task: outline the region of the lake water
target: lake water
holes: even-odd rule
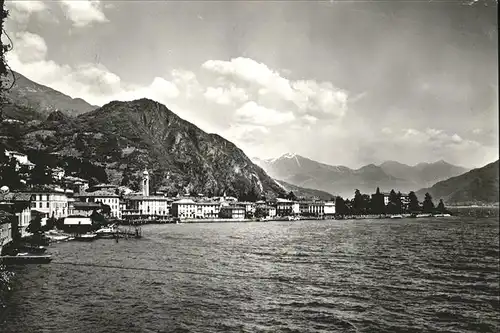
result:
[[[454,217],[438,219],[273,222],[262,223],[151,225],[143,227],[144,238],[139,240],[100,240],[89,243],[70,242],[53,245],[50,250],[54,257],[52,264],[19,267],[1,319],[0,332],[32,332],[209,332],[494,332],[499,330],[499,225],[497,219],[471,219]]]

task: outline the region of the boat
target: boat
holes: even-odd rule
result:
[[[73,240],[80,241],[92,241],[96,239],[97,238],[97,234],[93,233],[89,233],[85,234],[76,235]]]
[[[10,256],[1,256],[0,259],[1,263],[8,265],[11,264],[46,264],[52,261],[52,255],[38,255],[32,254],[25,252]]]
[[[391,215],[390,218],[393,219],[402,219],[403,217],[404,216],[397,214],[399,215]]]
[[[417,214],[416,216],[417,218],[428,217],[432,217],[432,214]]]
[[[109,227],[107,228],[102,228],[96,231],[95,234],[100,238],[115,238],[118,232],[117,228]]]
[[[27,244],[24,244],[20,246],[17,248],[21,251],[31,253],[42,253],[46,252],[47,248],[43,246],[39,246]]]

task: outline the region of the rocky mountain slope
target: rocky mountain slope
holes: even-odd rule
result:
[[[435,201],[441,199],[448,204],[490,204],[499,202],[499,160],[489,164],[481,168],[474,169],[461,175],[437,183],[431,187],[422,189],[416,193],[419,198],[423,198],[426,192],[429,192]]]
[[[45,118],[51,113],[55,111],[60,111],[64,114],[74,116],[96,109],[98,107],[91,105],[82,99],[76,98],[72,98],[58,91],[32,81],[17,72],[14,72],[15,78],[15,82],[13,86],[6,94],[7,101],[11,104],[21,107],[34,113],[33,117],[38,118]],[[10,108],[10,115],[13,116],[12,112],[16,110],[15,108]]]
[[[317,189],[347,197],[352,197],[355,189],[359,189],[363,193],[374,193],[377,187],[382,191],[389,191],[393,189],[405,192],[429,186],[438,181],[463,173],[468,169],[454,166],[443,161],[432,163],[422,163],[415,166],[410,166],[395,162],[386,162],[378,166],[371,164],[354,170],[344,166],[334,166],[322,163],[294,154],[286,154],[278,158],[265,160],[253,159],[260,166],[272,177],[298,186]]]
[[[253,193],[270,197],[285,194],[284,190],[259,167],[253,164],[243,151],[230,142],[215,134],[209,134],[177,116],[165,106],[148,99],[142,99],[129,102],[111,102],[96,110],[72,118],[61,112],[54,112],[46,120],[27,122],[20,130],[20,139],[9,142],[21,151],[33,149],[44,152],[54,153],[60,156],[71,156],[88,160],[105,168],[108,178],[112,183],[128,185],[137,188],[142,170],[149,168],[154,191],[160,189],[172,193],[198,192],[208,195],[220,195],[224,193],[237,196]]]

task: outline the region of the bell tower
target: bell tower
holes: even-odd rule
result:
[[[146,168],[143,172],[142,183],[142,195],[145,196],[149,196],[149,173]]]

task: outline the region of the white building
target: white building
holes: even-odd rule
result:
[[[31,195],[28,193],[20,193],[11,192],[7,193],[0,193],[0,206],[5,208],[8,211],[15,215],[18,221],[18,230],[21,237],[25,237],[31,234],[26,231],[31,221]]]
[[[196,211],[195,216],[196,218],[209,219],[218,218],[222,204],[219,202],[212,201],[208,201],[206,202],[197,202],[196,205]]]
[[[171,209],[173,218],[174,217],[181,218],[194,218],[196,217],[197,209],[197,203],[190,199],[182,199],[172,203],[172,207]]]
[[[281,198],[277,198],[276,201],[276,205],[277,215],[280,216],[287,216],[300,214],[300,206],[298,202],[293,201],[286,199]]]
[[[324,215],[327,216],[331,216],[335,215],[336,210],[335,207],[335,202],[331,201],[326,201],[324,205]]]
[[[110,207],[111,216],[118,219],[121,219],[120,196],[114,193],[102,190],[100,190],[93,192],[87,192],[80,194],[74,196],[80,199],[80,201],[87,202],[99,202]]]
[[[132,195],[128,195],[123,198],[124,209],[122,211],[122,219],[132,220],[136,219],[163,220],[168,218],[170,214],[170,205],[171,199],[164,196],[154,196]]]
[[[268,205],[262,203],[258,205],[257,205],[255,209],[255,215],[259,217],[272,218],[276,217],[276,207]]]
[[[30,161],[29,160],[26,154],[21,153],[14,151],[5,150],[5,155],[9,158],[14,158],[18,161],[17,162],[16,170],[19,170],[21,166],[26,166],[30,170],[34,168],[35,164],[34,164]]]
[[[68,214],[68,198],[64,191],[65,190],[47,190],[45,191],[31,192],[31,208],[40,212],[47,214],[49,218],[53,217],[57,219],[66,217]]]

